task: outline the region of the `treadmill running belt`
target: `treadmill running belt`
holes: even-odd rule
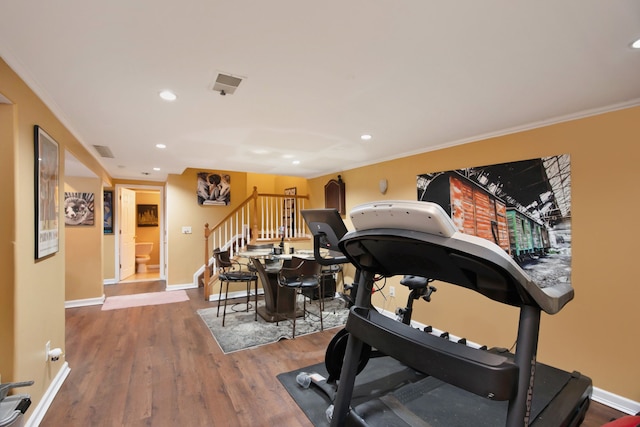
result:
[[[417,427],[421,426],[438,427],[466,426],[483,427],[493,427],[505,424],[508,401],[494,401],[486,399],[431,377],[427,377],[419,381],[406,385],[381,397],[362,403],[355,408],[355,412],[370,426],[404,426]],[[537,364],[531,413],[531,419],[534,420],[563,388],[572,377],[570,373],[542,364]]]

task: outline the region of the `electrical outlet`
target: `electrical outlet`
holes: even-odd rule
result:
[[[395,288],[394,286],[390,286],[389,291],[389,296],[391,297],[395,297]]]
[[[49,356],[51,348],[51,342],[49,341],[48,340],[45,346],[45,361],[49,361]]]

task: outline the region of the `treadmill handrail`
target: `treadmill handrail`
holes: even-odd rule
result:
[[[356,207],[351,214],[356,230],[345,234],[339,244],[342,251],[356,267],[384,275],[413,274],[467,287],[500,302],[518,306],[526,305],[536,305],[549,314],[555,314],[575,296],[573,289],[569,283],[560,283],[543,288],[537,285],[504,250],[491,241],[456,231],[452,221],[440,206],[432,202],[392,201],[370,203]],[[374,261],[369,265],[361,265],[361,255],[368,251]],[[507,300],[500,298],[499,287],[508,287],[512,289],[502,289],[503,294],[518,297]],[[377,245],[382,240],[396,243],[392,245]],[[419,254],[417,247],[430,248]],[[408,262],[402,261],[401,256],[408,258]],[[433,254],[441,255],[435,260]]]
[[[483,397],[494,400],[508,400],[513,397],[517,385],[519,369],[512,359],[505,356],[453,342],[413,328],[385,316],[372,309],[361,307],[353,307],[348,318],[346,329],[353,335],[385,354],[419,371]]]

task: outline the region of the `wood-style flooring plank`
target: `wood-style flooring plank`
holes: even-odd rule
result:
[[[66,309],[66,341],[65,356],[71,370],[40,425],[44,427],[75,426],[180,426],[257,426],[306,427],[312,425],[278,380],[275,375],[324,361],[325,348],[336,331],[327,331],[225,355],[221,350],[196,312],[200,308],[215,307],[215,303],[203,301],[202,289],[187,290],[190,301],[155,306],[105,311],[99,306]],[[162,291],[165,283],[156,281],[110,285],[105,287],[106,296]],[[623,414],[593,401],[582,427],[597,427]]]

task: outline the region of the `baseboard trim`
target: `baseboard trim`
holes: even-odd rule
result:
[[[65,308],[72,308],[103,304],[106,298],[104,294],[101,297],[78,300],[65,301]]]
[[[168,285],[166,287],[166,291],[184,290],[197,288],[197,286],[192,283],[188,283],[184,284]]]
[[[630,415],[633,415],[640,412],[640,403],[604,390],[597,387],[593,387],[592,400]],[[396,318],[396,314],[386,310],[379,311],[388,318]],[[412,326],[422,330],[426,325],[413,321],[411,323]],[[476,348],[480,348],[479,344],[467,340],[467,345]],[[448,338],[452,341],[457,341],[461,338],[451,334]],[[438,336],[444,332],[433,327],[433,333]]]
[[[68,375],[70,371],[69,364],[65,361],[51,383],[39,403],[34,409],[25,424],[25,427],[38,427],[45,415],[54,399]]]
[[[630,415],[634,415],[640,412],[640,403],[604,390],[597,387],[593,387],[592,400],[615,409]]]

